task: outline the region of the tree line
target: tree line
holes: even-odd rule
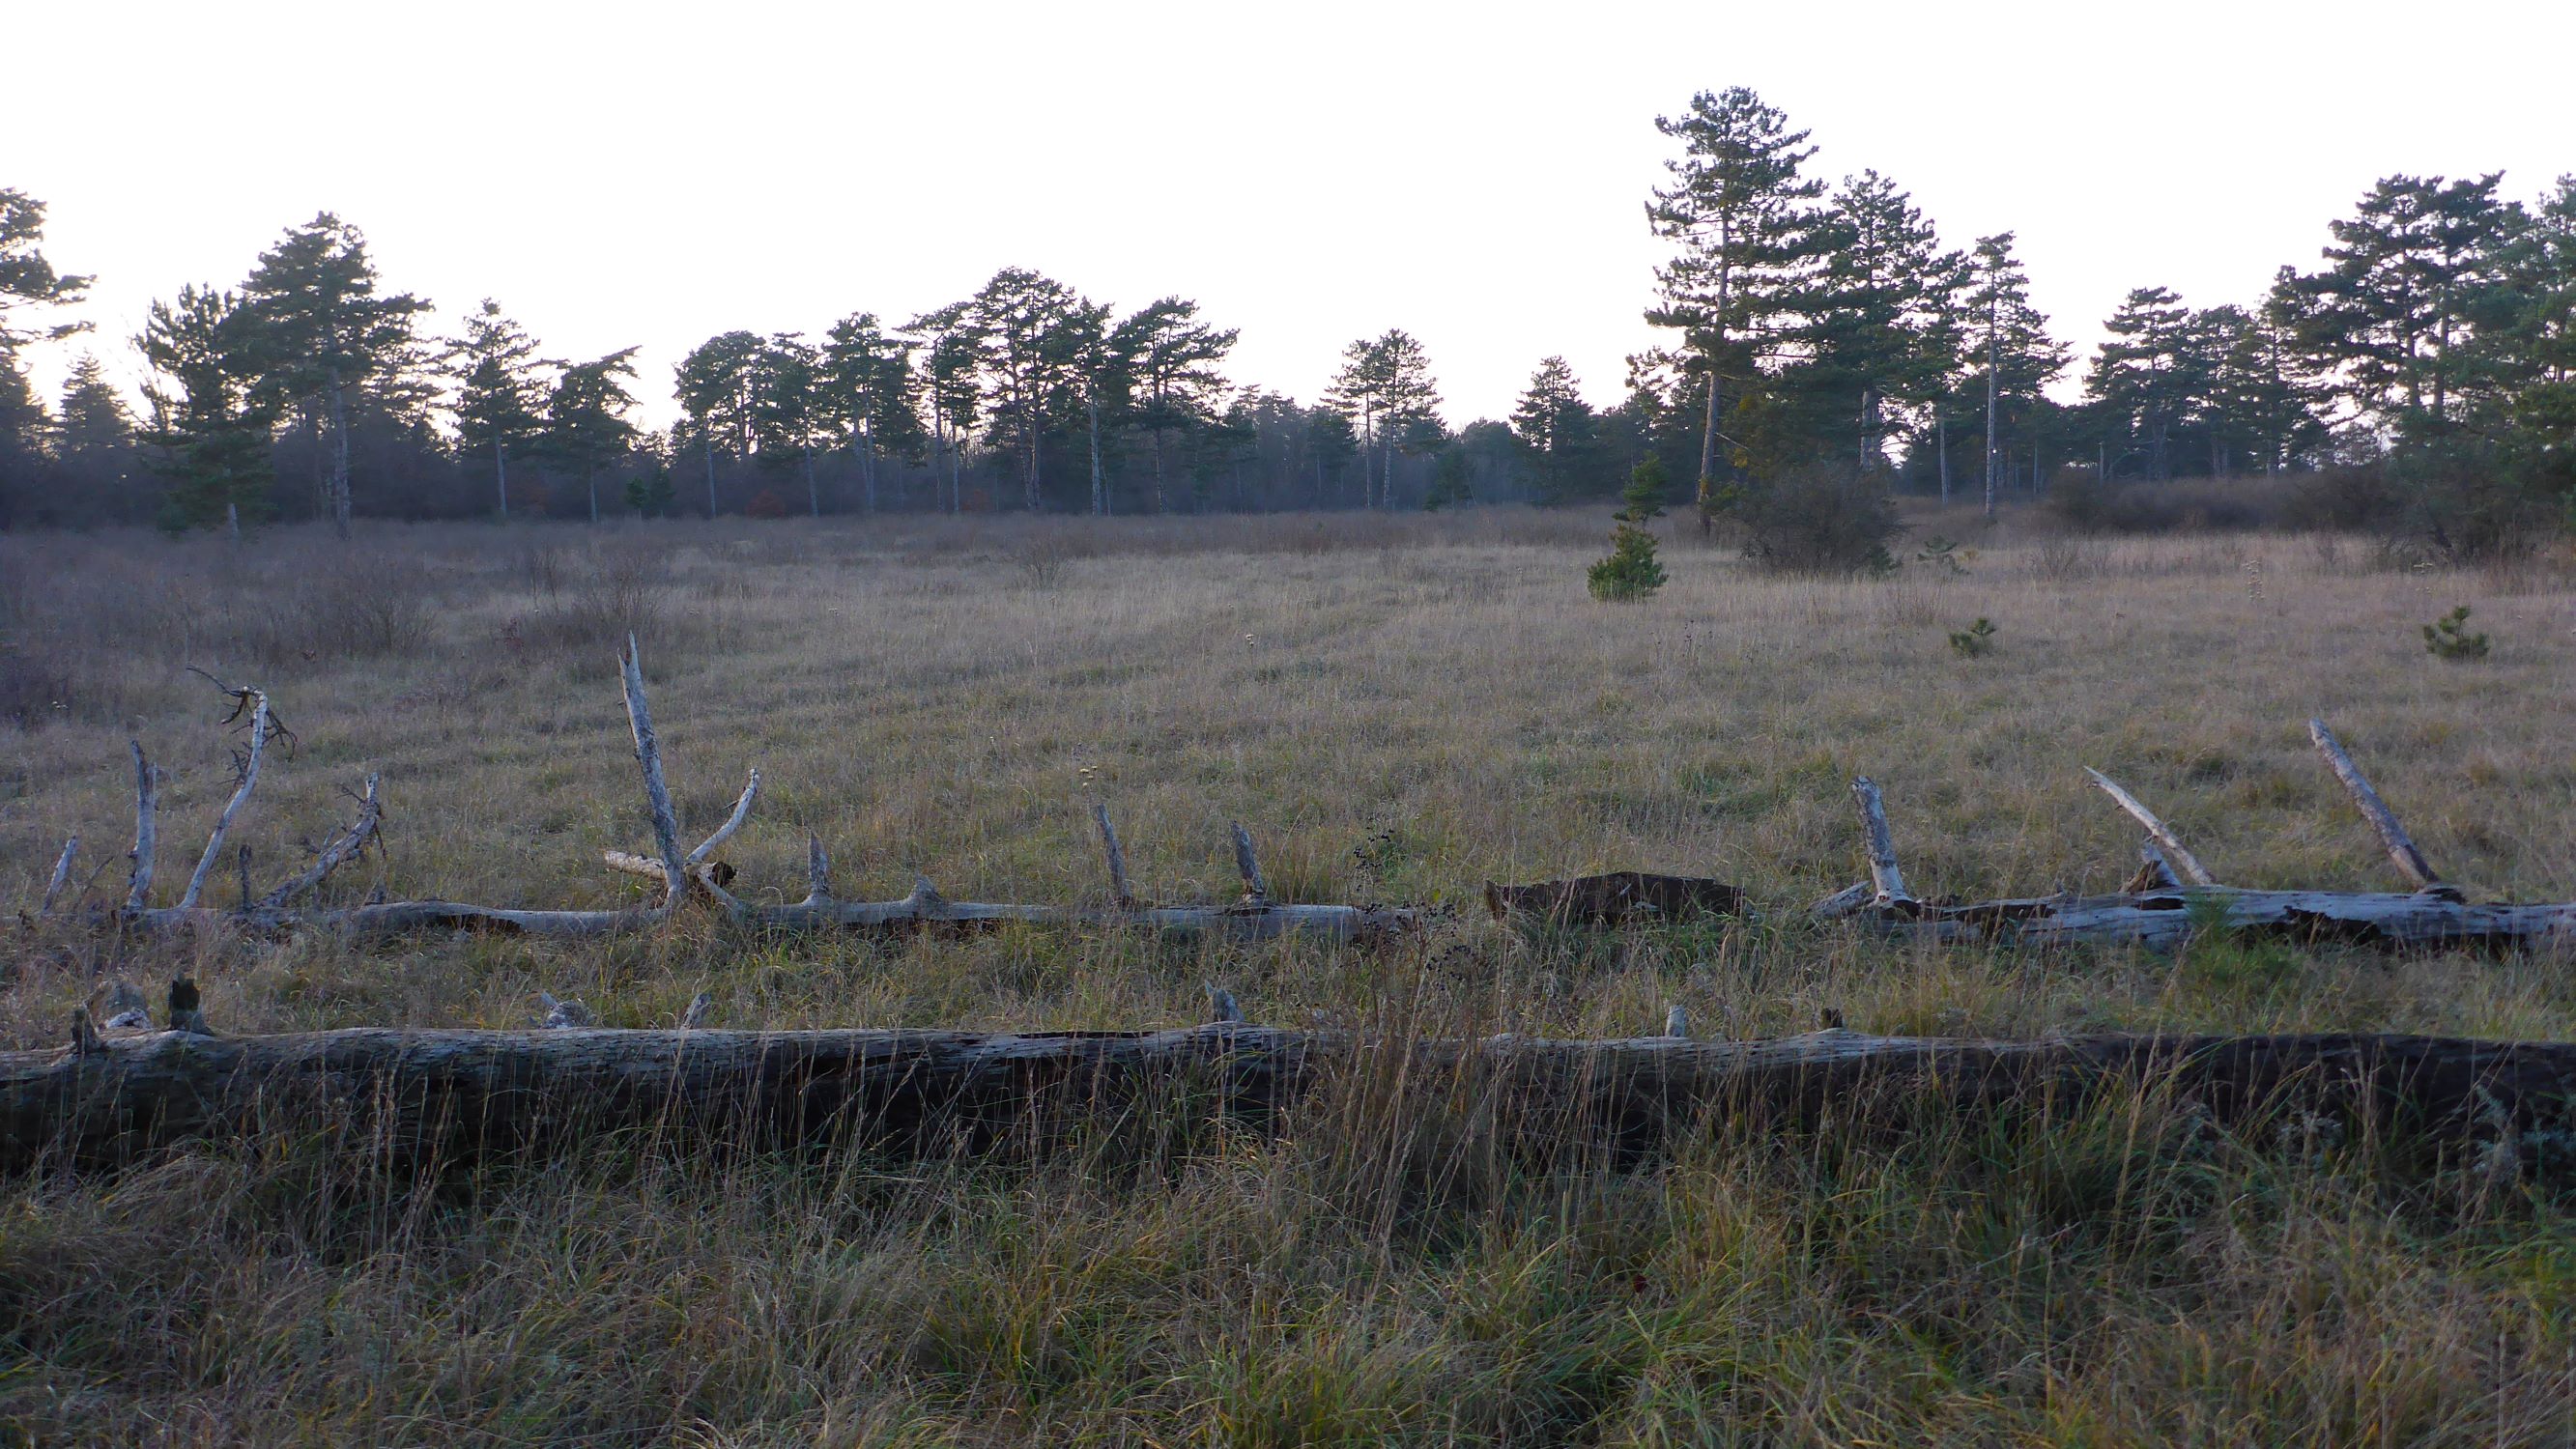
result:
[[[1124,313],[1038,271],[1005,267],[970,296],[907,319],[854,310],[810,333],[723,332],[689,351],[669,383],[679,419],[660,431],[637,426],[635,348],[584,360],[558,358],[490,299],[439,333],[428,301],[382,282],[358,228],[328,213],[287,230],[234,287],[192,286],[153,304],[134,344],[151,377],[136,411],[86,355],[52,405],[31,395],[18,355],[29,342],[72,338],[89,278],[57,272],[42,252],[43,204],[0,189],[0,524],[140,522],[234,529],[269,518],[543,516],[1004,510],[1109,513],[1546,502],[1611,496],[1647,461],[1695,486],[1702,518],[1742,526],[1757,551],[1800,549],[1785,536],[1878,518],[1897,491],[1999,504],[2071,481],[2097,485],[2360,465],[2377,469],[2424,526],[2463,546],[2565,521],[2576,453],[2576,177],[2529,205],[2503,195],[2500,178],[2386,177],[2336,222],[2316,269],[2283,268],[2262,298],[2197,309],[2160,285],[2133,289],[2110,317],[2072,401],[2053,395],[2074,356],[2037,310],[2010,231],[1951,247],[1898,182],[1867,168],[1828,183],[1807,133],[1747,88],[1702,93],[1656,126],[1676,149],[1645,213],[1669,249],[1646,322],[1667,340],[1630,356],[1622,399],[1596,410],[1561,357],[1542,359],[1508,418],[1449,426],[1428,350],[1401,328],[1350,343],[1325,394],[1308,404],[1227,375],[1236,333],[1174,295]]]

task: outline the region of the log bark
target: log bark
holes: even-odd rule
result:
[[[1476,1106],[1549,1143],[1606,1137],[1634,1145],[1731,1113],[1849,1123],[1912,1104],[1950,1113],[2074,1103],[2108,1087],[2164,1093],[2157,1108],[2235,1122],[2283,1110],[2328,1113],[2390,1131],[2563,1150],[2576,1090],[2576,1044],[2339,1034],[2226,1037],[2095,1035],[2020,1042],[1872,1036],[1838,1029],[1772,1041],[1702,1042],[1676,1036],[1596,1041],[1534,1039],[1424,1040],[1225,1024],[1162,1032],[1068,1032],[619,1030],[413,1031],[373,1028],[228,1039],[177,1030],[121,1040],[79,1033],[72,1051],[0,1053],[0,1167],[107,1160],[180,1139],[242,1136],[322,1114],[361,1124],[373,1140],[452,1153],[524,1146],[625,1127],[708,1126],[733,1143],[845,1139],[893,1149],[975,1149],[1056,1124],[1103,1120],[1154,1094],[1273,1126],[1338,1073]]]

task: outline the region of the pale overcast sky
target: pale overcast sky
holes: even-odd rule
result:
[[[2568,3],[2027,5],[842,4],[116,3],[58,0],[16,7],[0,83],[0,180],[51,203],[48,251],[63,269],[98,273],[90,346],[129,384],[144,306],[191,280],[234,284],[285,226],[330,208],[366,230],[388,285],[433,299],[442,331],[487,294],[525,321],[553,354],[585,357],[640,343],[650,420],[670,417],[669,368],[689,346],[722,329],[818,331],[855,308],[897,320],[968,293],[1002,264],[1029,265],[1124,309],[1176,292],[1243,333],[1233,374],[1312,400],[1349,339],[1403,326],[1427,343],[1453,422],[1503,414],[1539,356],[1566,355],[1598,402],[1616,399],[1657,255],[1640,207],[1669,148],[1651,124],[1701,90],[1748,84],[1812,132],[1826,177],[1874,166],[1908,186],[1951,244],[2017,230],[2041,306],[2080,345],[2130,286],[2168,284],[2198,306],[2255,297],[2281,262],[2312,264],[2334,218],[2382,173],[2502,170],[2524,199],[2576,163],[2576,6]],[[66,356],[36,360],[49,392]]]

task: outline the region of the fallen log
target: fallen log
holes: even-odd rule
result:
[[[2131,793],[2096,770],[2085,773],[2145,830],[2140,869],[2122,892],[2095,896],[2060,895],[1971,901],[1918,899],[1901,893],[1892,842],[1877,789],[1864,778],[1854,781],[1874,881],[1847,888],[1809,908],[1815,919],[1858,918],[1889,934],[1938,942],[2055,947],[2086,943],[2127,944],[2167,951],[2205,930],[2277,936],[2304,944],[2345,943],[2392,949],[2468,948],[2546,950],[2576,947],[2576,903],[2470,903],[2464,892],[2440,879],[2395,815],[2322,720],[2309,721],[2310,740],[2373,829],[2398,871],[2415,889],[2407,893],[2253,889],[2224,885],[2185,845],[2177,832]]]
[[[1911,1105],[1952,1113],[2080,1103],[2109,1088],[2159,1092],[2159,1108],[2232,1124],[2290,1110],[2451,1144],[2507,1142],[2522,1153],[2566,1152],[2576,1093],[2576,1045],[2348,1034],[2227,1037],[2098,1035],[2015,1042],[1874,1036],[1838,1029],[1770,1041],[1704,1042],[1673,1036],[1591,1041],[1538,1039],[1414,1040],[1347,1032],[1296,1032],[1230,1022],[1173,1031],[988,1033],[928,1030],[603,1030],[569,1022],[533,1031],[355,1029],[229,1039],[182,1031],[103,1039],[82,1011],[70,1051],[0,1053],[0,1167],[104,1161],[185,1139],[236,1137],[321,1117],[356,1124],[375,1141],[450,1155],[507,1150],[627,1127],[700,1125],[733,1142],[851,1141],[892,1150],[969,1149],[1112,1117],[1153,1100],[1272,1128],[1292,1120],[1301,1100],[1336,1080],[1385,1083],[1498,1115],[1535,1141],[1610,1141],[1634,1147],[1725,1113],[1848,1123]]]
[[[1104,807],[1094,806],[1109,859],[1114,892],[1108,910],[948,900],[922,878],[908,895],[888,901],[839,901],[830,894],[828,858],[819,841],[809,841],[809,892],[801,902],[756,905],[730,893],[736,870],[712,855],[748,823],[761,790],[762,774],[754,768],[725,821],[685,853],[633,639],[619,655],[619,677],[654,846],[652,855],[604,851],[608,868],[654,882],[659,898],[651,904],[617,909],[526,909],[429,899],[377,902],[346,908],[300,909],[293,905],[377,840],[383,818],[378,776],[368,775],[354,822],[330,836],[307,868],[254,900],[246,880],[236,907],[203,904],[204,888],[228,832],[257,784],[265,741],[281,734],[263,690],[216,683],[235,702],[234,721],[248,716],[249,739],[236,789],[214,825],[193,876],[175,905],[152,906],[161,774],[135,740],[137,826],[132,878],[123,907],[98,919],[142,931],[227,928],[272,932],[313,929],[363,936],[454,929],[571,939],[651,929],[701,904],[738,925],[761,930],[968,931],[1010,924],[1128,929],[1256,942],[1295,934],[1351,942],[1412,931],[1423,923],[1412,908],[1275,903],[1262,876],[1250,836],[1239,823],[1231,826],[1235,859],[1246,884],[1242,898],[1226,904],[1143,906],[1129,888],[1123,855]],[[38,913],[52,915],[80,843],[65,844]]]

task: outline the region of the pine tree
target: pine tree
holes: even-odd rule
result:
[[[352,395],[366,390],[407,389],[423,362],[414,337],[414,318],[430,307],[409,293],[378,295],[378,276],[359,229],[326,212],[288,233],[258,259],[241,296],[256,330],[263,404],[273,409],[293,406],[328,437],[329,469],[324,489],[327,510],[340,537],[348,537],[352,512],[348,416]]]
[[[1662,512],[1661,503],[1668,487],[1668,477],[1660,460],[1650,455],[1636,466],[1623,493],[1624,507],[1616,513],[1611,554],[1593,564],[1587,574],[1588,590],[1597,601],[1630,601],[1644,599],[1668,581],[1657,559],[1654,535],[1644,524]]]
[[[815,463],[816,449],[826,440],[830,409],[822,389],[822,357],[818,350],[795,333],[779,333],[770,338],[753,356],[750,372],[752,396],[750,421],[758,457],[771,468],[800,464],[809,501],[809,516],[820,518],[819,485]]]
[[[60,399],[55,428],[56,450],[63,457],[117,453],[132,447],[135,437],[134,419],[94,355],[83,353],[74,363]]]
[[[2067,348],[2047,335],[2044,317],[2029,305],[2027,277],[2012,250],[2014,235],[2008,232],[1979,239],[1973,251],[1965,309],[1975,334],[1980,366],[1968,384],[1983,391],[1986,441],[1983,510],[1988,518],[1995,516],[2002,456],[2000,441],[2003,409],[2017,403],[2034,412],[2044,400],[2040,390],[2067,364]]]
[[[1816,226],[1823,259],[1805,305],[1804,360],[1785,381],[1816,398],[1808,427],[1849,444],[1831,453],[1858,457],[1865,472],[1884,468],[1888,409],[1916,413],[1939,400],[1957,369],[1961,340],[1956,297],[1963,275],[1964,257],[1940,251],[1936,230],[1895,181],[1866,170],[1838,187]]]
[[[12,361],[19,348],[34,340],[60,340],[90,329],[90,323],[78,320],[41,327],[23,327],[17,321],[22,315],[49,311],[78,302],[94,280],[91,276],[59,274],[41,250],[47,205],[16,189],[0,188],[0,365]]]
[[[873,313],[855,313],[834,324],[823,344],[820,377],[825,420],[844,429],[861,477],[864,511],[872,513],[878,508],[877,463],[882,456],[918,461],[924,440],[920,421],[914,410],[919,387],[911,365],[912,345],[884,331]]]
[[[1165,447],[1168,433],[1206,426],[1216,417],[1216,407],[1228,385],[1218,368],[1238,339],[1238,329],[1216,329],[1198,320],[1198,303],[1175,296],[1160,298],[1119,323],[1115,335],[1114,350],[1131,361],[1134,384],[1133,423],[1149,436],[1154,512],[1167,511]]]
[[[630,347],[588,362],[564,367],[551,389],[545,407],[541,445],[548,455],[582,477],[591,522],[601,521],[596,476],[632,450],[640,435],[624,415],[636,402],[623,384],[635,376],[631,360],[638,349]]]
[[[689,434],[702,455],[709,518],[719,513],[716,461],[719,452],[738,460],[750,457],[754,449],[755,368],[765,345],[760,336],[746,330],[731,330],[708,339],[686,355],[676,369],[674,395],[682,407]]]
[[[537,440],[543,423],[538,411],[548,391],[540,370],[561,365],[537,358],[538,344],[489,297],[466,319],[463,334],[451,342],[446,361],[448,375],[456,381],[457,393],[450,406],[461,448],[473,456],[489,455],[494,468],[498,516],[506,521],[509,516],[508,458],[513,451],[523,451]]]
[[[258,398],[260,321],[240,296],[188,285],[173,302],[153,302],[136,345],[158,376],[146,391],[152,422],[144,438],[155,454],[155,467],[171,484],[160,515],[162,526],[174,532],[221,522],[237,542],[245,516],[255,521],[265,515],[265,495],[270,479],[271,416]]]
[[[997,436],[1007,429],[1022,467],[1024,508],[1035,513],[1043,508],[1041,443],[1049,410],[1067,396],[1078,349],[1069,344],[1068,329],[1077,325],[1084,304],[1069,287],[1025,268],[1005,267],[966,304],[964,336],[972,343],[989,419]]]
[[[1393,507],[1393,464],[1398,451],[1415,452],[1445,436],[1438,415],[1440,400],[1422,344],[1399,328],[1374,339],[1356,340],[1345,349],[1343,366],[1326,393],[1326,405],[1349,416],[1356,414],[1364,469],[1364,506]],[[1374,484],[1367,470],[1368,455],[1373,449],[1378,458]]]
[[[1665,164],[1673,182],[1654,191],[1646,212],[1656,235],[1679,244],[1679,254],[1656,270],[1660,303],[1646,314],[1651,324],[1680,330],[1685,350],[1706,379],[1698,493],[1709,507],[1722,481],[1719,426],[1738,393],[1758,385],[1765,365],[1794,336],[1819,249],[1813,203],[1824,184],[1801,174],[1814,152],[1805,130],[1790,131],[1785,113],[1764,104],[1752,90],[1738,86],[1720,93],[1700,92],[1682,117],[1658,117],[1658,131],[1683,143],[1684,155]]]
[[[2344,399],[2402,436],[2438,438],[2452,422],[2454,394],[2477,379],[2475,360],[2483,302],[2502,277],[2503,244],[2526,220],[2520,208],[2497,199],[2501,173],[2456,181],[2400,175],[2384,178],[2358,203],[2354,217],[2332,222],[2326,269],[2298,278],[2303,337]]]
[[[2110,338],[2100,346],[2086,381],[2087,394],[2145,450],[2148,478],[2161,482],[2173,476],[2169,447],[2170,432],[2197,392],[2204,370],[2214,377],[2214,362],[2199,345],[2195,318],[2175,293],[2163,287],[2134,288],[2103,326]]]
[[[1575,488],[1596,445],[1599,420],[1579,392],[1574,374],[1561,356],[1543,358],[1517,402],[1511,419],[1514,436],[1536,464],[1541,502],[1556,502],[1568,496]]]

